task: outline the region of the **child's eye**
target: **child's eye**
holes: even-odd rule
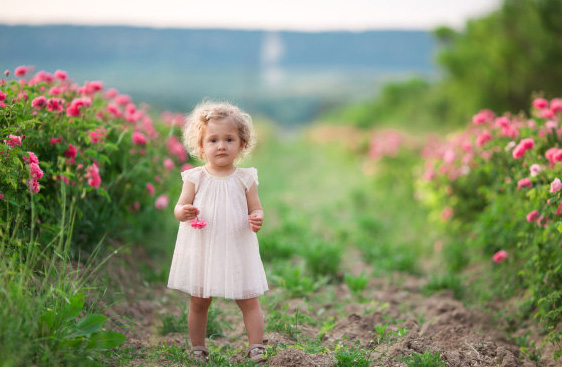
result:
[[[232,138],[228,138],[227,140],[228,142],[232,142],[234,140]]]
[[[217,141],[217,139],[212,139],[210,140],[212,143],[216,143]]]

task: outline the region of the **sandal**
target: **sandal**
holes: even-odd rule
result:
[[[192,349],[192,358],[197,361],[200,361],[205,363],[208,359],[209,351],[205,346],[193,346]]]
[[[250,345],[246,355],[251,361],[258,363],[265,362],[266,358],[264,357],[264,353],[266,349],[264,345],[262,344],[254,344]]]

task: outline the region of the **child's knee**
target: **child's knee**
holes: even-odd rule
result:
[[[210,306],[212,302],[212,298],[207,298],[191,297],[190,300],[190,309],[195,312],[206,312]]]
[[[246,311],[260,310],[260,306],[257,296],[256,298],[235,300],[237,301],[236,302],[239,307],[243,312]]]

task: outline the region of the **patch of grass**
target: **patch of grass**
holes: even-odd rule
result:
[[[274,274],[272,281],[282,288],[286,289],[290,298],[303,297],[311,294],[326,285],[329,280],[329,278],[325,276],[317,280],[305,275],[302,267],[294,267],[286,264],[278,270],[282,273],[280,274]]]
[[[312,240],[309,244],[304,246],[302,254],[306,261],[307,267],[313,275],[319,278],[326,275],[332,279],[336,279],[339,271],[342,257],[343,249],[341,245],[336,243],[331,243],[321,240]]]
[[[431,352],[427,350],[422,354],[418,353],[402,358],[402,362],[403,362],[409,367],[448,367],[447,363],[441,359],[441,356],[439,352]]]
[[[220,317],[224,312],[217,306],[212,305],[209,307],[208,318],[206,333],[206,337],[210,339],[217,337],[225,336],[224,331],[224,327],[232,331],[232,326],[223,320],[220,319]]]
[[[334,351],[334,356],[337,360],[335,367],[366,367],[370,366],[371,353],[369,350],[362,348],[358,342],[356,342],[355,346],[348,347],[341,343],[337,345]]]
[[[428,283],[424,286],[422,290],[424,294],[428,295],[434,293],[443,289],[448,289],[453,291],[453,294],[456,299],[461,299],[464,295],[466,290],[459,277],[454,274],[445,274],[443,275],[432,275],[430,278]]]
[[[363,270],[360,275],[356,276],[350,275],[352,274],[347,274],[344,276],[344,280],[350,290],[355,296],[360,297],[362,293],[365,289],[367,285],[369,280],[368,275],[367,277]]]
[[[161,335],[166,335],[173,332],[186,333],[188,332],[187,306],[185,302],[183,302],[180,307],[181,313],[180,315],[175,315],[168,313],[161,315],[162,325],[160,328]]]

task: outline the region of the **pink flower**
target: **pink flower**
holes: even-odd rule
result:
[[[207,222],[203,219],[196,218],[195,220],[191,221],[191,223],[190,223],[193,228],[201,229],[205,227],[207,224]]]
[[[119,95],[115,98],[115,102],[119,105],[126,105],[131,102],[131,97],[127,95]]]
[[[520,180],[519,180],[517,184],[517,190],[518,190],[524,187],[532,187],[532,184],[529,178],[525,178]]]
[[[64,154],[65,156],[71,158],[69,159],[74,159],[77,155],[77,151],[76,147],[71,144],[69,144],[69,146],[67,150],[66,150]]]
[[[148,190],[150,195],[154,195],[155,193],[155,189],[152,183],[148,183],[146,184],[147,190]]]
[[[554,213],[557,215],[561,215],[562,213],[562,202],[561,202],[558,207],[556,212]]]
[[[5,101],[6,97],[6,94],[1,91],[0,92],[0,102],[1,102]]]
[[[538,210],[533,210],[533,211],[527,214],[526,218],[529,223],[531,223],[535,221],[539,218],[539,214]]]
[[[16,76],[25,76],[27,74],[28,70],[26,66],[20,66],[16,67],[14,74]]]
[[[25,156],[23,158],[24,162],[28,163],[29,164],[33,163],[38,164],[39,164],[39,161],[36,155],[32,152],[28,151],[27,154],[28,152],[29,157]]]
[[[501,117],[497,117],[495,121],[498,126],[503,128],[507,128],[510,126],[510,122],[508,118],[503,116]]]
[[[106,135],[106,132],[104,128],[98,128],[94,130],[96,131],[89,131],[88,133],[90,136],[90,142],[94,144],[102,142]]]
[[[526,150],[532,149],[534,146],[534,140],[530,138],[525,138],[527,139],[522,139],[519,144],[523,146]]]
[[[147,141],[146,137],[140,132],[137,131],[132,134],[132,139],[134,144],[141,145],[146,145]]]
[[[554,147],[549,149],[545,152],[545,157],[548,159],[551,164],[554,164],[556,161],[554,157],[557,153],[558,152],[558,148]]]
[[[13,135],[9,135],[8,138],[8,140],[5,140],[4,143],[11,147],[20,146],[22,145],[22,138],[19,136]]]
[[[549,217],[547,216],[540,216],[537,222],[537,225],[540,227],[547,228],[549,220]]]
[[[51,145],[56,145],[56,144],[61,142],[62,140],[62,136],[57,137],[59,138],[51,138],[50,141]]]
[[[173,170],[175,166],[173,161],[169,158],[165,158],[163,162],[164,167],[169,170]]]
[[[503,262],[508,256],[507,252],[503,250],[501,250],[499,251],[493,255],[493,258],[492,258],[494,262],[499,263]]]
[[[555,178],[551,184],[550,189],[550,193],[554,193],[560,191],[562,188],[562,183],[560,179],[559,178]]]
[[[443,221],[447,221],[448,220],[453,216],[454,212],[452,208],[448,207],[442,211],[441,218]]]
[[[481,112],[479,112],[479,113],[473,116],[472,120],[475,125],[479,125],[484,124],[487,120],[487,115]]]
[[[512,153],[512,155],[514,159],[518,159],[523,157],[526,151],[525,147],[523,145],[519,144],[514,149]]]
[[[86,90],[87,94],[91,94],[102,90],[104,86],[103,87],[103,82],[99,81],[92,81],[86,83]]]
[[[3,199],[4,199],[4,195],[0,192],[0,200]]]
[[[91,187],[95,188],[99,188],[101,183],[101,178],[99,174],[99,169],[98,164],[94,163],[92,165],[87,167],[87,172],[85,176],[86,177],[88,178],[88,183]]]
[[[41,109],[47,105],[47,100],[44,96],[40,96],[35,98],[32,100],[32,107],[39,110],[40,109]]]
[[[60,175],[58,175],[55,177],[59,180],[62,180],[64,183],[68,185],[69,184],[69,180],[68,177]]]
[[[562,112],[562,99],[558,98],[551,100],[550,104],[550,108],[553,113],[555,114],[559,112]]]
[[[57,112],[59,113],[63,111],[64,109],[63,103],[62,100],[55,98],[50,98],[47,102],[47,110],[53,112]]]
[[[158,210],[162,210],[168,206],[169,200],[167,195],[163,194],[156,199],[155,204],[155,208]]]
[[[66,80],[68,76],[66,71],[58,70],[57,69],[54,73],[55,77],[62,81]]]
[[[62,91],[61,90],[59,87],[55,86],[54,86],[52,87],[51,87],[48,93],[48,94],[52,96],[56,96],[60,95]]]
[[[190,169],[194,168],[191,164],[187,163],[186,163],[182,165],[181,170],[182,172]]]
[[[542,109],[548,107],[548,102],[546,99],[542,98],[536,98],[532,103],[533,106],[538,109]]]
[[[37,180],[32,178],[29,178],[27,182],[28,188],[31,193],[36,194],[40,191],[40,186]]]
[[[531,176],[533,177],[537,176],[542,169],[542,167],[538,164],[532,164],[530,167]]]
[[[478,147],[482,147],[484,145],[489,141],[492,140],[492,137],[487,130],[483,130],[481,134],[477,137],[476,142],[476,143]]]
[[[105,96],[108,98],[115,98],[113,97],[117,96],[118,92],[116,89],[112,88],[110,88],[105,92]]]
[[[44,174],[37,163],[30,163],[29,167],[30,169],[30,175],[32,179],[38,180],[42,178]]]

